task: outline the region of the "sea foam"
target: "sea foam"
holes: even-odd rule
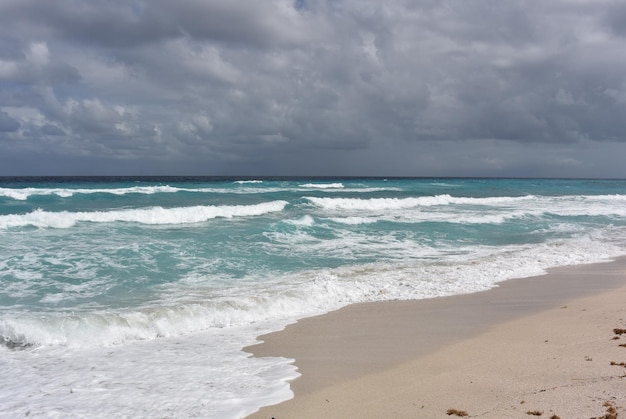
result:
[[[106,223],[115,222],[130,222],[157,225],[168,224],[172,225],[204,222],[214,218],[224,218],[257,216],[269,213],[282,211],[288,203],[284,201],[273,201],[251,205],[217,206],[201,206],[170,208],[159,207],[119,210],[84,212],[51,212],[39,209],[27,214],[14,214],[0,216],[0,229],[29,226],[44,228],[69,228],[80,222]]]

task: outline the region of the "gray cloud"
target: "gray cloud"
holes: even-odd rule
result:
[[[259,2],[245,0],[61,1],[9,0],[0,3],[0,140],[0,147],[8,147],[27,172],[30,157],[38,153],[63,156],[64,171],[75,155],[77,172],[94,168],[133,172],[133,167],[153,173],[246,174],[509,175],[626,176],[626,170],[611,157],[626,149],[626,55],[626,10],[621,2],[607,0],[534,2],[372,1],[278,0]],[[102,164],[85,165],[89,159]],[[59,166],[47,166],[51,174]]]
[[[12,132],[17,131],[20,125],[19,122],[12,118],[7,114],[4,112],[0,111],[0,132]]]

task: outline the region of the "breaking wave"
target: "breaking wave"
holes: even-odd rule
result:
[[[42,228],[69,228],[80,222],[106,223],[115,222],[129,222],[154,225],[201,223],[214,218],[224,218],[257,216],[269,213],[282,211],[288,203],[284,201],[273,201],[252,205],[216,206],[200,206],[169,208],[159,207],[105,211],[81,212],[51,212],[39,209],[26,214],[14,214],[0,216],[0,229],[30,226]]]

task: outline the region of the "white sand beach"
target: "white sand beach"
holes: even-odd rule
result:
[[[474,294],[415,301],[400,301],[354,305],[325,315],[302,320],[280,332],[260,337],[264,343],[247,349],[257,356],[282,356],[293,358],[302,375],[291,383],[295,396],[291,400],[262,409],[251,418],[442,418],[460,416],[487,418],[547,417],[552,418],[613,418],[626,413],[626,336],[618,333],[626,327],[626,259],[621,258],[614,262],[552,269],[548,275],[508,281],[489,291]]]

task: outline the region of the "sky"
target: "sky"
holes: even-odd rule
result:
[[[385,0],[1,0],[0,5],[0,176],[49,175],[178,175],[431,176],[600,177],[626,178],[626,2],[609,0]]]

